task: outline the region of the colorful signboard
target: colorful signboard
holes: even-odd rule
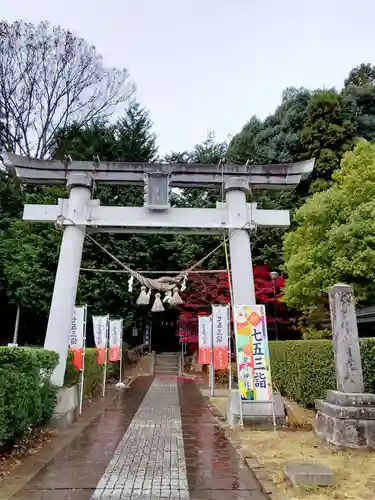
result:
[[[272,401],[272,388],[270,364],[266,318],[264,305],[255,305],[251,306],[237,305],[235,308],[235,321],[236,329],[235,333],[238,377],[240,392],[242,401]]]

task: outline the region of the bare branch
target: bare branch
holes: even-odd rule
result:
[[[0,21],[0,140],[12,151],[40,158],[47,157],[54,145],[56,134],[73,122],[81,126],[99,117],[107,119],[130,97],[134,89],[126,69],[119,70],[105,67],[102,58],[93,46],[89,46],[83,39],[75,37],[71,32],[64,30],[59,26],[51,27],[49,23],[43,22],[36,26],[30,23],[20,22],[9,23]]]

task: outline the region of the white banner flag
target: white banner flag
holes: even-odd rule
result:
[[[109,327],[109,346],[110,350],[109,355],[109,360],[113,362],[120,361],[121,357],[122,330],[122,319],[114,319],[110,320]]]
[[[107,334],[108,322],[108,316],[92,316],[93,326],[93,331],[94,341],[97,349],[103,349],[107,347],[107,338],[108,332]]]
[[[228,347],[228,306],[224,305],[213,305],[212,308],[213,339],[213,347]]]
[[[212,337],[211,329],[212,327],[212,320],[211,316],[198,316],[198,338],[199,348],[198,352],[199,360],[199,364],[209,364],[211,359],[211,353],[212,345],[211,347]]]
[[[75,307],[73,313],[72,324],[69,339],[69,347],[73,349],[79,349],[83,348],[84,344],[84,338],[85,316],[85,307]]]
[[[112,319],[111,321],[110,319],[109,334],[109,347],[120,347],[121,345],[122,333],[122,320],[120,319]]]
[[[228,338],[229,334],[228,329],[228,305],[212,305],[212,317],[213,339],[214,369],[219,370],[224,370],[228,368]]]

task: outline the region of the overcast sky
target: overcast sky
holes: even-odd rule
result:
[[[5,20],[21,19],[33,22],[46,20],[69,29],[92,44],[102,53],[108,65],[128,68],[137,86],[137,97],[150,111],[158,135],[161,152],[186,149],[203,140],[209,131],[214,131],[220,140],[225,140],[229,134],[236,134],[253,113],[263,118],[273,111],[280,101],[282,90],[288,86],[315,88],[334,86],[340,88],[350,69],[362,62],[375,63],[375,0],[150,0],[0,0],[0,15]]]

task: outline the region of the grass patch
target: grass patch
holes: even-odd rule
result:
[[[267,470],[278,495],[273,495],[274,500],[282,499],[289,500],[370,500],[374,499],[375,483],[375,454],[357,450],[339,451],[333,447],[318,440],[313,431],[287,430],[281,430],[276,432],[270,431],[245,430],[236,434],[236,438],[240,443],[243,456],[255,457]],[[291,486],[285,478],[283,470],[284,465],[289,462],[317,463],[331,468],[335,474],[336,483],[334,487],[328,488],[305,488],[301,489]]]

